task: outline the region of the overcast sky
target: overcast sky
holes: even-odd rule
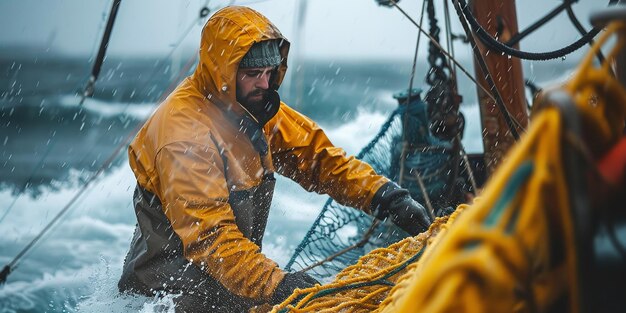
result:
[[[378,6],[375,0],[307,0],[302,31],[298,32],[295,22],[300,1],[306,0],[241,0],[234,3],[252,6],[272,20],[299,50],[302,56],[315,58],[384,58],[398,58],[410,61],[415,47],[416,28],[396,9]],[[1,0],[0,5],[0,42],[3,47],[30,46],[37,50],[76,55],[95,55],[112,1],[108,0]],[[200,8],[207,4],[213,10],[233,1],[227,0],[216,1],[198,0],[123,0],[109,46],[110,55],[165,55],[198,17]],[[522,48],[533,51],[542,51],[561,47],[577,39],[579,36],[563,12],[559,18],[522,43]],[[562,1],[532,0],[517,1],[520,29],[539,18]],[[591,0],[580,0],[574,7],[585,27],[589,28],[588,17],[591,11],[604,8],[609,1]],[[181,45],[189,50],[198,46],[201,23],[196,23],[191,32]],[[422,2],[415,0],[402,0],[399,4],[417,20]],[[468,50],[461,45],[457,50],[462,58]],[[442,0],[435,0],[440,12],[443,5]],[[457,22],[453,28],[456,33],[462,32]],[[441,26],[444,16],[439,14]],[[453,21],[457,20],[456,16],[452,16]]]

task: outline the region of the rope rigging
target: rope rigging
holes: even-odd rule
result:
[[[461,23],[465,31],[475,56],[483,73],[485,73],[485,78],[494,97],[496,104],[502,115],[510,133],[517,142],[520,136],[514,123],[515,120],[508,111],[491,75],[486,63],[474,39],[474,35],[469,28],[466,21],[461,14],[461,4],[459,0],[454,0],[454,4],[458,14]],[[517,126],[523,129],[519,124]]]
[[[446,32],[446,41],[447,47],[450,52],[452,57],[455,57],[455,52],[453,42],[455,38],[455,34],[452,33],[452,28],[450,16],[450,11],[448,1],[443,1],[444,5],[444,13]],[[452,62],[452,73],[454,81],[458,81],[456,74],[456,65]]]
[[[413,98],[413,93],[414,91],[413,86],[417,64],[418,55],[421,38],[422,33],[418,31],[418,34],[414,54],[411,75],[409,82],[408,95],[404,104],[408,106]],[[400,156],[400,171],[398,179],[398,184],[402,186],[402,181],[404,176],[406,156],[407,144],[406,132],[402,131],[402,150]],[[421,188],[422,194],[426,200],[427,208],[431,215],[431,219],[434,215],[434,210],[428,198],[428,194],[425,189],[426,188]],[[420,21],[420,26],[423,22],[424,15],[426,8],[426,3],[424,3],[421,8]],[[408,114],[403,115],[403,129],[405,129],[409,126],[408,122]],[[419,177],[419,173],[417,171],[415,176]],[[374,224],[376,221],[374,219]]]
[[[483,86],[477,82],[477,80],[447,51],[433,38],[421,27],[421,25],[417,24],[414,19],[399,6],[397,5],[397,1],[393,0],[388,1],[395,7],[415,26],[419,29],[419,31],[426,35],[429,39],[440,51],[462,71],[476,86],[485,92],[485,95],[492,99],[494,101],[498,102],[495,95]],[[511,118],[511,124],[516,123],[519,128],[523,130],[523,126],[516,121],[517,120]],[[511,115],[504,105],[502,108],[505,115],[510,117]],[[515,129],[512,133],[516,133]],[[457,76],[454,73],[453,76]]]
[[[433,38],[422,28],[421,24],[419,24],[409,15],[402,8],[397,5],[397,1],[393,0],[388,0],[391,4],[399,10],[413,25],[417,27],[419,31],[425,35],[445,56],[457,66],[458,66],[465,75],[480,88],[484,90],[487,95],[492,99],[495,100],[495,99],[488,90],[478,83],[476,79],[469,72],[464,66],[438,43],[438,41]]]
[[[426,95],[425,100],[428,105],[428,109],[430,124],[430,131],[438,138],[444,140],[449,141],[456,137],[458,134],[462,134],[464,126],[464,118],[459,112],[459,107],[461,98],[456,91],[456,83],[452,74],[453,73],[443,53],[430,40],[429,45],[428,63],[430,64],[430,70],[426,77],[426,81],[430,88]],[[438,43],[440,31],[435,14],[435,8],[432,0],[427,0],[427,10],[430,23],[430,34]]]
[[[481,41],[492,50],[522,59],[531,60],[547,60],[561,58],[577,50],[590,42],[602,29],[595,27],[580,38],[575,42],[563,48],[552,51],[539,53],[523,51],[510,47],[509,43],[505,44],[502,43],[488,33],[478,22],[473,15],[466,1],[464,0],[454,0],[459,2],[460,10],[474,30],[474,32]],[[519,36],[519,40],[549,20],[544,17],[540,21],[521,33],[525,33]],[[552,18],[564,9],[570,6],[574,1],[568,0],[547,15]],[[620,0],[610,0],[609,5],[615,4]],[[461,13],[457,11],[460,19],[462,19]],[[518,39],[512,42],[512,44],[516,43]]]
[[[555,17],[565,9],[567,8],[571,8],[571,3],[577,1],[565,0],[563,3],[542,17],[537,21],[529,26],[524,30],[514,35],[506,42],[506,46],[511,47],[517,44],[524,38],[538,29],[544,25]]]
[[[461,142],[455,139],[461,136],[464,128],[464,119],[459,110],[461,98],[458,94],[454,73],[444,55],[435,44],[439,42],[440,29],[437,25],[438,21],[435,15],[434,0],[427,0],[425,4],[430,27],[429,34],[436,41],[429,41],[428,60],[430,68],[426,76],[426,82],[430,87],[424,100],[427,105],[427,118],[428,128],[431,134],[444,142],[431,143],[426,149],[436,149],[446,142],[452,142],[451,148],[446,148],[443,153],[451,155],[448,163],[453,165],[447,170],[451,171],[446,182],[449,192],[445,193],[445,198],[454,198],[453,193],[458,192],[456,182],[459,172],[459,153]],[[424,180],[440,174],[435,173],[428,175],[431,177],[424,177],[422,171],[427,169],[413,168],[417,184],[422,192],[422,199],[431,213],[431,217],[435,217],[435,211]],[[447,27],[446,40],[449,50],[451,47],[449,29]],[[406,122],[404,135],[410,128]],[[414,144],[418,142],[413,140],[407,144]],[[424,147],[412,147],[413,149],[420,148],[423,152]],[[413,151],[413,155],[421,153]],[[404,161],[404,154],[400,160]]]
[[[119,7],[121,3],[121,0],[114,0],[111,8],[104,33],[102,37],[98,53],[94,62],[92,69],[91,75],[85,88],[79,105],[82,105],[87,97],[91,97],[94,93],[95,83],[100,73],[101,69],[106,53],[108,46],[109,41],[115,21]]]
[[[566,11],[569,18],[571,22],[574,26],[579,32],[580,34],[584,36],[587,32],[582,25],[576,16],[571,6],[567,6]],[[597,60],[598,58],[599,63],[603,63],[604,61],[604,57],[602,51],[598,51],[596,54]],[[594,42],[594,40],[590,40],[589,43],[590,46],[593,46]]]

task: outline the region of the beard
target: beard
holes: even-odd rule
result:
[[[240,103],[246,107],[250,112],[258,110],[258,108],[262,108],[266,102],[267,94],[266,90],[257,89],[257,90],[251,92],[244,96],[243,99],[237,99]]]
[[[269,109],[270,105],[267,99],[268,92],[265,90],[258,89],[251,92],[244,96],[237,97],[238,102],[243,106],[258,119],[260,117],[264,115]]]
[[[257,119],[262,126],[264,124],[277,113],[280,106],[280,98],[277,92],[272,90],[263,90],[260,89],[253,91],[244,96],[238,95],[236,100]]]

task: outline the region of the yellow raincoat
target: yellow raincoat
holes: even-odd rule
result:
[[[200,61],[194,74],[183,81],[145,124],[129,147],[129,163],[139,183],[134,197],[138,224],[119,285],[120,289],[149,294],[157,292],[179,292],[196,295],[202,305],[217,303],[225,308],[243,308],[269,301],[285,274],[275,263],[259,252],[272,195],[275,171],[294,180],[308,190],[328,194],[341,203],[356,207],[368,212],[374,193],[389,180],[376,174],[370,166],[352,157],[347,157],[342,149],[333,146],[321,129],[312,121],[281,102],[278,113],[262,127],[262,134],[269,147],[267,154],[260,153],[243,129],[242,118],[248,114],[236,100],[236,75],[239,62],[255,42],[282,38],[281,51],[283,61],[272,81],[272,90],[278,88],[285,74],[289,44],[274,25],[261,14],[245,7],[229,7],[214,13],[203,29],[200,51]]]

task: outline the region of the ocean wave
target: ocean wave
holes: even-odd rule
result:
[[[93,98],[86,98],[82,106],[86,110],[96,113],[103,117],[107,117],[126,116],[140,120],[145,120],[156,108],[156,103],[138,103],[106,101]],[[81,97],[78,95],[63,95],[58,98],[58,102],[61,106],[70,107],[76,107],[79,102],[80,104]]]

